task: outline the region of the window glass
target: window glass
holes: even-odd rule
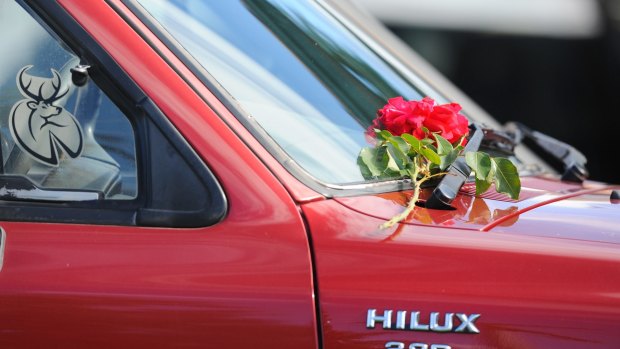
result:
[[[372,51],[314,2],[302,0],[226,0],[139,0],[143,7],[212,75],[269,134],[285,152],[314,177],[325,182],[338,184],[364,182],[356,161],[360,149],[367,145],[364,132],[375,116],[376,110],[385,104],[388,98],[401,95],[409,99],[421,99],[421,94]]]
[[[79,58],[63,43],[13,0],[0,0],[0,97],[0,115],[1,167],[0,183],[16,178],[26,179],[40,189],[53,193],[62,190],[99,192],[107,199],[127,200],[137,198],[137,186],[136,149],[132,124],[90,78],[82,87],[72,83],[71,70],[80,64]],[[19,188],[5,185],[0,190],[2,197],[14,195],[19,199]]]

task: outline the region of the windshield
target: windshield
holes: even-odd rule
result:
[[[369,145],[363,134],[378,110],[390,97],[401,96],[407,99],[421,99],[425,94],[442,101],[431,90],[423,93],[406,80],[315,2],[279,0],[212,0],[139,0],[142,5],[236,100],[241,106],[297,164],[315,178],[325,183],[344,184],[365,182],[356,161],[361,148]]]

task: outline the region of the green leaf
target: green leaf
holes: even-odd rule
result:
[[[487,179],[485,179],[481,180],[477,178],[475,179],[476,187],[476,195],[480,195],[484,193],[490,188],[492,181]]]
[[[423,145],[422,142],[412,135],[406,133],[401,135],[401,138],[405,140],[406,142],[410,144],[411,148],[412,149],[416,152],[419,153]]]
[[[370,179],[379,177],[384,171],[387,166],[387,157],[385,152],[380,149],[384,147],[372,148],[367,148],[362,149],[358,157],[357,162],[365,179]]]
[[[403,171],[399,170],[392,170],[389,166],[384,173],[378,178],[381,179],[397,179],[402,177],[407,173],[403,174]]]
[[[449,167],[457,158],[459,155],[460,151],[459,151],[455,149],[446,155],[441,155],[440,153],[440,168],[442,171]]]
[[[412,147],[401,137],[403,136],[395,136],[391,138],[388,141],[400,150],[403,154],[406,154],[410,151],[408,150]]]
[[[391,143],[387,143],[387,152],[390,158],[395,163],[396,167],[395,169],[389,165],[390,169],[397,171],[405,170],[407,168],[407,164],[411,162],[410,158],[397,146]]]
[[[441,164],[441,160],[438,154],[433,150],[429,148],[422,148],[420,153],[427,159],[432,163],[439,165]]]
[[[413,179],[416,175],[416,168],[417,166],[415,161],[411,161],[407,166],[407,170],[406,168],[407,174],[408,176]]]
[[[491,158],[495,168],[494,180],[497,192],[506,194],[514,200],[518,199],[521,188],[520,180],[518,172],[514,164],[509,160],[505,158]]]
[[[487,153],[481,152],[467,152],[465,155],[466,162],[469,167],[475,172],[477,180],[486,180],[488,177],[492,167],[491,159]]]
[[[375,177],[372,172],[366,164],[362,158],[361,153],[360,154],[357,159],[357,163],[361,173],[364,179],[369,180],[373,179]]]
[[[448,140],[436,133],[433,135],[437,141],[437,151],[439,155],[448,155],[453,151],[453,147]]]
[[[375,133],[377,136],[379,138],[383,140],[388,140],[394,136],[388,131],[386,130],[381,130],[375,129]]]
[[[476,178],[476,195],[480,195],[486,192],[490,187],[493,182],[493,181],[495,174],[495,165],[492,163],[491,169],[485,179],[480,179]]]
[[[424,138],[421,140],[422,144],[426,146],[431,144],[435,142],[432,139],[428,138]]]

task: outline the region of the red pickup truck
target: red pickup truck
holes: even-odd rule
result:
[[[566,164],[564,181],[518,141],[517,132],[502,131],[494,121],[411,52],[401,48],[385,30],[340,1],[244,0],[216,1],[180,0],[0,0],[0,348],[212,348],[216,347],[402,349],[546,348],[619,348],[620,342],[620,205],[618,187],[585,180],[585,159],[568,145],[528,130],[527,135]],[[440,102],[459,101],[470,120],[486,124],[485,151],[510,157],[520,170],[522,189],[518,201],[493,194],[474,195],[470,181],[457,188],[448,210],[417,208],[404,222],[387,229],[379,226],[402,210],[412,194],[408,180],[365,180],[359,170],[356,157],[367,144],[364,133],[380,107],[394,95],[416,100],[427,95]],[[434,195],[433,187],[422,190],[423,199]]]

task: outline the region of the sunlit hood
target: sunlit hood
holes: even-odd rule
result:
[[[465,188],[453,203],[455,210],[450,211],[430,210],[418,207],[405,223],[415,225],[449,226],[454,228],[573,239],[616,243],[620,243],[620,201],[610,199],[611,190],[620,188],[591,182],[584,185],[565,183],[543,178],[523,178],[520,200],[513,201],[495,193],[476,197],[470,194],[470,188]],[[412,192],[397,192],[357,197],[337,198],[340,203],[352,209],[365,214],[387,220],[403,210]],[[429,192],[424,192],[423,197],[428,196]]]

